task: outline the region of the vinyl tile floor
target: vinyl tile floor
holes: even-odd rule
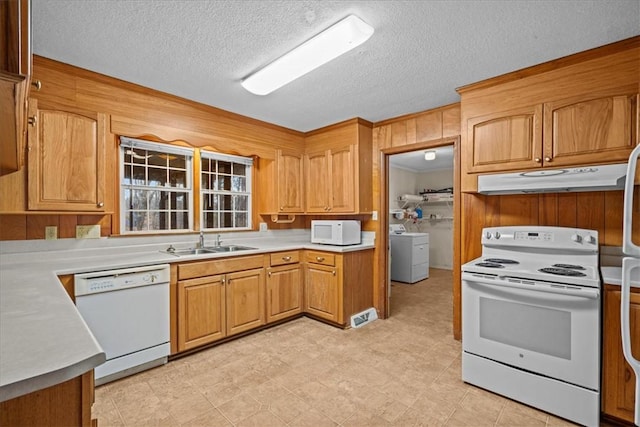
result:
[[[551,426],[574,425],[564,420],[462,382],[461,377],[461,344],[452,338],[452,271],[431,269],[430,278],[412,285],[392,283],[390,319],[374,321],[359,328],[343,330],[303,317],[170,362],[165,365],[97,388],[93,414],[101,427],[157,425],[168,426],[301,426]]]

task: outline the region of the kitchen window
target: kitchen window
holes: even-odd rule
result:
[[[192,179],[193,173],[192,162],[194,149],[172,145],[155,143],[124,137],[120,137],[120,164],[121,188],[120,195],[121,213],[120,218],[121,234],[163,231],[188,231],[193,229],[193,200]]]
[[[233,156],[201,150],[201,230],[227,230],[231,229],[240,230],[251,229],[252,183],[252,171],[253,159],[248,157]]]

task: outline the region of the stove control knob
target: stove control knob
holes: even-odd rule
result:
[[[491,239],[492,236],[490,232],[486,232],[485,236],[487,240],[488,239]]]
[[[581,235],[577,234],[575,234],[571,236],[571,240],[577,243],[581,243],[583,239]]]
[[[500,239],[501,236],[499,232],[494,232],[494,238],[496,239]]]
[[[596,244],[596,240],[595,236],[594,236],[591,235],[587,237],[587,242],[590,244]]]

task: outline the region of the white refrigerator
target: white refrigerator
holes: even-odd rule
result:
[[[636,378],[635,393],[635,414],[634,423],[640,427],[640,361],[633,356],[631,341],[640,339],[638,336],[632,337],[630,325],[630,297],[631,279],[640,277],[640,243],[632,241],[633,219],[633,206],[634,180],[640,154],[640,145],[638,145],[630,155],[627,168],[624,199],[623,242],[622,285],[621,311],[622,339],[623,350],[625,358],[633,370]],[[634,219],[640,222],[640,217]]]

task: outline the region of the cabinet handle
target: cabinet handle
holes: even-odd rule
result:
[[[97,207],[101,208],[104,207],[104,202],[98,202],[97,205]]]
[[[286,257],[282,257],[282,260],[286,261],[290,261],[291,260],[291,256],[284,256]]]
[[[42,84],[40,80],[33,80],[31,83],[31,84],[35,89],[36,91],[40,91],[42,87]]]
[[[35,126],[37,123],[37,116],[32,116],[28,118],[28,124]]]
[[[226,281],[224,277],[221,279],[222,286],[223,285],[225,285]]]
[[[547,157],[544,158],[545,162],[550,162],[552,161],[552,157],[547,156]]]
[[[316,257],[316,261],[318,262],[322,262],[326,259],[323,257]]]
[[[281,206],[280,209],[280,211],[283,211],[283,206]]]
[[[541,163],[541,158],[537,157],[533,160],[537,163]]]
[[[333,276],[337,275],[336,274],[336,272],[334,269],[332,272]]]
[[[272,276],[272,272],[270,270],[268,273],[268,277],[271,277]]]

